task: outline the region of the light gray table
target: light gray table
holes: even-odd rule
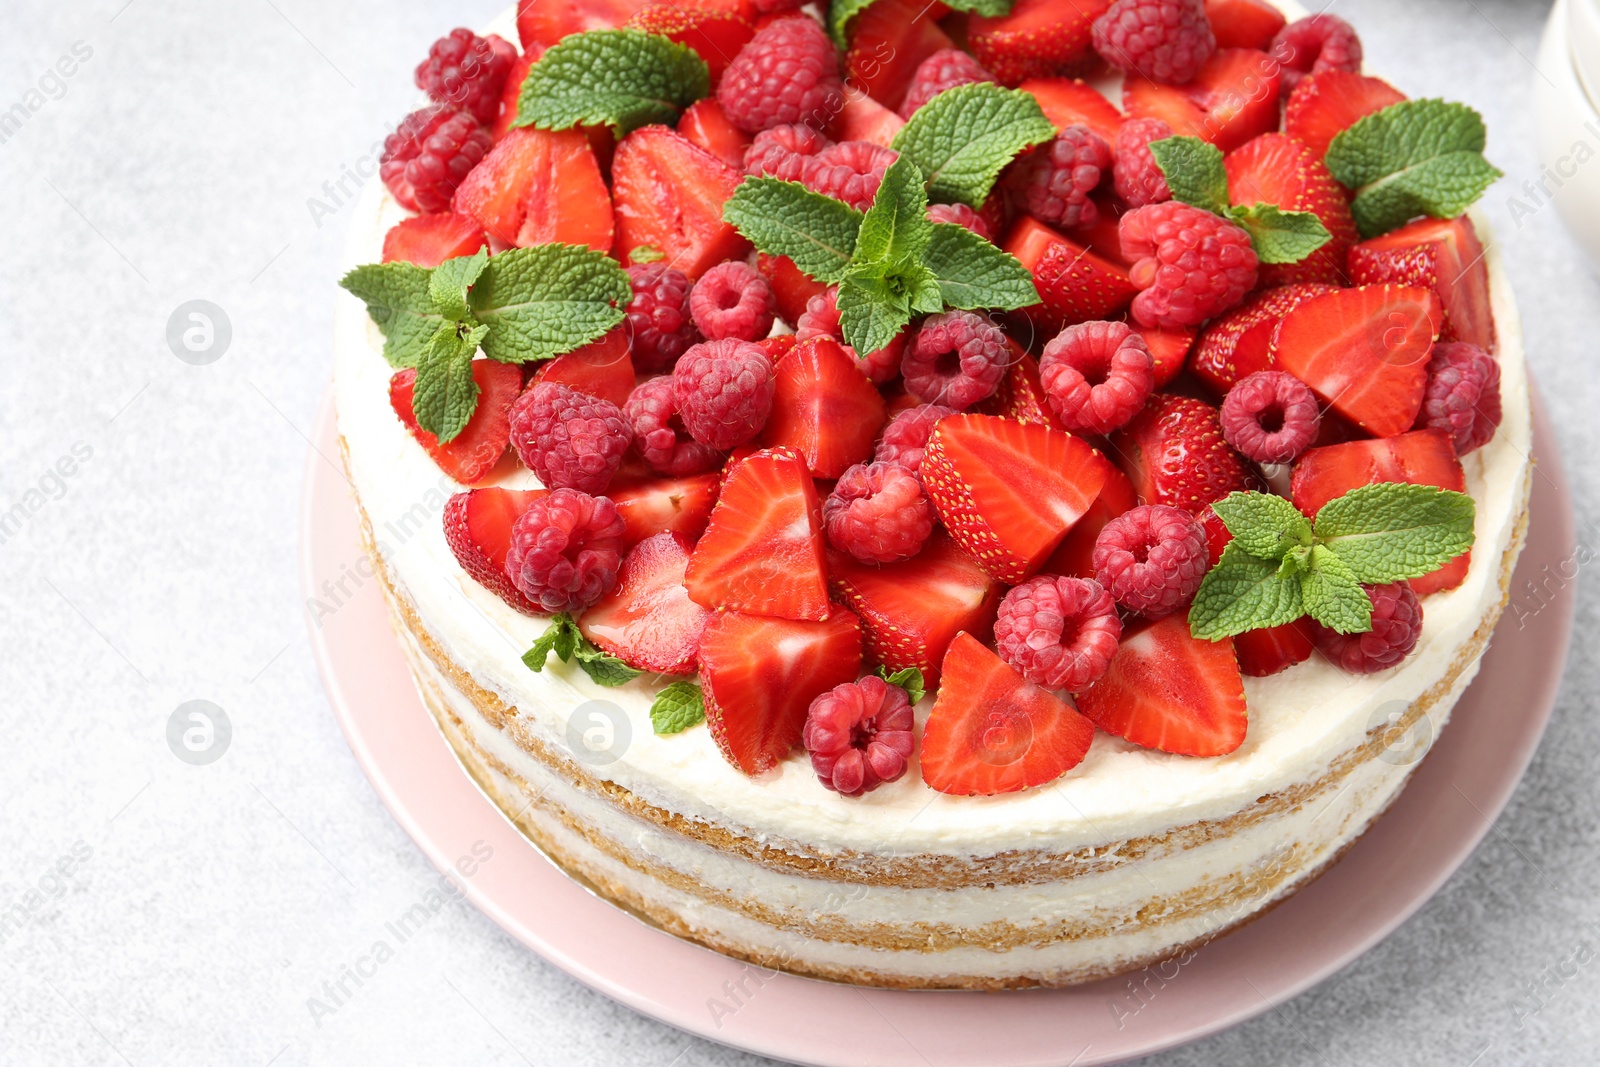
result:
[[[482,24],[502,0],[7,0],[0,42],[0,109],[39,104],[0,145],[0,511],[20,515],[0,544],[0,1063],[82,1064],[543,1063],[753,1064],[759,1061],[646,1020],[569,980],[464,904],[451,905],[330,1017],[314,1019],[307,1006],[435,876],[371,791],[333,721],[311,660],[296,573],[298,497],[310,428],[328,378],[333,290],[353,177],[414,98],[409,74],[432,38],[455,24]],[[1600,1060],[1600,954],[1597,613],[1593,571],[1584,567],[1577,651],[1552,728],[1524,784],[1479,851],[1424,911],[1364,959],[1311,993],[1234,1031],[1152,1061],[1179,1064],[1591,1064]],[[1536,174],[1527,115],[1542,3],[1343,0],[1337,9],[1363,29],[1371,61],[1410,94],[1466,98],[1489,118],[1491,156],[1510,176],[1486,197],[1523,306],[1529,355],[1556,426],[1591,547],[1600,515],[1600,366],[1593,348],[1600,288],[1548,207],[1515,225],[1507,198]],[[175,358],[165,338],[173,310],[195,298],[217,303],[231,320],[232,340],[220,360],[195,367]],[[174,758],[166,733],[175,708],[198,698],[224,708],[233,738],[221,760],[198,768]]]

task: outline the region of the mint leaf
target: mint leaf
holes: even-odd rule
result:
[[[1032,94],[986,82],[959,86],[943,91],[915,112],[890,145],[924,174],[929,195],[936,200],[982,206],[1000,173],[1020,152],[1051,139],[1057,132]]]
[[[468,291],[484,270],[489,260],[487,249],[481,249],[472,256],[453,258],[442,263],[432,270],[429,285],[430,299],[441,315],[456,321],[463,321],[471,317],[467,299]]]
[[[829,6],[827,22],[830,33],[838,47],[842,50],[848,48],[849,40],[847,31],[850,20],[870,6],[873,0],[834,0]],[[882,57],[883,62],[892,57],[892,51],[888,57]]]
[[[585,639],[580,639],[575,653],[579,667],[597,684],[604,687],[616,687],[627,683],[645,673],[628,665],[623,661],[600,650]]]
[[[1175,136],[1150,142],[1149,148],[1164,176],[1174,199],[1212,213],[1226,215],[1229,205],[1229,192],[1222,152],[1213,145],[1194,137]]]
[[[1363,237],[1372,237],[1393,229],[1421,214],[1453,219],[1467,209],[1502,173],[1482,157],[1487,135],[1481,116],[1467,105],[1435,99],[1402,101],[1364,117],[1336,136],[1330,144],[1325,161],[1336,180],[1355,193],[1351,208]]]
[[[653,123],[674,124],[682,110],[711,91],[707,65],[694,50],[663,37],[634,30],[598,30],[571,35],[546,51],[532,67],[521,88],[516,125],[558,130],[580,125],[611,125],[619,138],[637,127]]]
[[[431,272],[407,262],[358,265],[338,283],[366,304],[369,315],[385,337],[383,356],[393,366],[402,368],[417,366],[429,341],[446,321],[435,306],[430,291]]]
[[[657,694],[650,708],[650,713],[654,732],[659,735],[667,735],[679,733],[704,721],[705,715],[703,692],[693,681],[679,680],[669,684]]]
[[[1419,577],[1436,570],[1470,548],[1474,540],[1475,503],[1469,495],[1435,487],[1397,483],[1379,483],[1355,488],[1321,507],[1313,524],[1318,541],[1333,551],[1361,584],[1379,584]]]
[[[607,255],[581,246],[549,244],[526,248],[513,248],[492,257],[467,298],[474,318],[491,330],[482,345],[486,355],[501,362],[516,363],[545,359],[573,350],[603,335],[624,320],[632,289],[626,272]]]
[[[787,256],[805,273],[824,283],[837,283],[849,267],[856,250],[863,215],[841,201],[810,191],[798,183],[758,176],[741,182],[723,208],[723,218],[764,253]]]
[[[426,348],[418,364],[412,404],[418,426],[435,435],[442,444],[453,440],[468,423],[477,406],[479,389],[472,373],[472,358],[488,331],[482,325],[462,334],[455,323],[448,322],[441,326]]]
[[[922,672],[916,667],[903,668],[892,673],[885,667],[880,665],[877,670],[877,674],[888,683],[904,689],[910,702],[913,706],[922,700],[926,692],[926,684]]]
[[[1285,212],[1275,205],[1263,202],[1246,207],[1231,207],[1225,215],[1249,234],[1254,249],[1260,262],[1270,264],[1298,263],[1331,240],[1331,235],[1317,216],[1310,212]]]
[[[563,612],[552,617],[549,628],[534,643],[528,652],[523,655],[522,660],[527,667],[535,672],[542,672],[549,657],[553,652],[562,662],[570,661],[582,637],[578,630],[575,622],[570,614]]]
[[[875,352],[884,347],[908,325],[914,315],[913,294],[924,292],[927,284],[938,285],[929,271],[925,277],[913,277],[907,286],[905,278],[869,268],[853,269],[840,283],[837,298],[841,329],[844,339],[858,354]]]
[[[1306,613],[1319,622],[1343,634],[1365,632],[1371,629],[1371,599],[1349,568],[1327,546],[1319,544],[1311,548],[1309,568],[1301,578],[1302,599]]]
[[[961,225],[936,223],[923,260],[937,280],[945,304],[959,309],[974,310],[991,308],[1014,309],[1038,303],[1040,299],[1029,271],[1014,257]]]
[[[1253,629],[1286,624],[1304,615],[1300,578],[1282,576],[1278,562],[1253,556],[1236,541],[1230,541],[1217,563],[1205,576],[1190,608],[1188,618],[1192,635],[1200,639],[1219,640]]]
[[[853,263],[858,264],[897,264],[903,261],[919,260],[931,239],[934,224],[926,218],[927,202],[921,171],[903,155],[887,168],[870,208],[864,215],[857,235]]]
[[[1294,546],[1311,544],[1312,528],[1310,521],[1286,499],[1269,493],[1236,491],[1211,505],[1242,550],[1262,559],[1281,560]]]

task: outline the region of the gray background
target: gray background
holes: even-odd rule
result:
[[[757,1060],[638,1017],[548,967],[466,904],[452,904],[334,1016],[315,1025],[305,1004],[433,881],[435,873],[373,795],[332,719],[311,658],[296,571],[298,497],[310,428],[328,379],[333,288],[346,218],[326,192],[413,103],[410,71],[440,32],[490,19],[503,0],[6,0],[0,37],[0,109],[8,108],[81,40],[94,54],[0,151],[0,513],[44,484],[43,503],[0,552],[0,911],[43,883],[54,895],[0,942],[0,1062],[93,1064],[514,1063],[754,1064]],[[1231,1032],[1150,1061],[1161,1064],[1571,1064],[1600,1062],[1597,816],[1597,605],[1592,568],[1583,568],[1578,646],[1550,732],[1510,807],[1476,854],[1422,913],[1361,961],[1309,994]],[[1491,157],[1511,175],[1487,197],[1525,314],[1528,351],[1564,449],[1582,523],[1600,519],[1600,398],[1592,340],[1600,287],[1548,208],[1514,225],[1507,197],[1536,171],[1528,112],[1543,4],[1485,0],[1339,0],[1337,10],[1363,30],[1371,64],[1410,94],[1465,98],[1488,116]],[[220,304],[233,324],[232,346],[210,366],[180,363],[164,340],[172,310],[196,297]],[[207,767],[180,762],[165,740],[173,709],[195,698],[222,706],[234,730],[229,750]],[[92,454],[59,483],[46,476],[77,445]],[[51,874],[74,849],[90,853],[65,876]],[[322,198],[332,213],[315,219],[309,199]]]

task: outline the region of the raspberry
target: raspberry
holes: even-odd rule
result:
[[[925,215],[932,222],[963,226],[987,241],[994,242],[994,232],[989,222],[978,212],[966,204],[930,204]]]
[[[914,715],[905,690],[872,674],[853,682],[842,684],[814,698],[808,710],[801,740],[811,756],[813,769],[824,786],[848,796],[857,796],[902,777],[914,747]]]
[[[626,401],[623,410],[632,427],[634,443],[641,455],[652,468],[665,475],[681,477],[712,470],[720,465],[722,457],[719,452],[689,437],[684,429],[675,407],[673,378],[668,374],[645,381],[636,386]]]
[[[918,477],[893,463],[857,464],[845,471],[824,503],[823,518],[826,534],[831,545],[865,563],[886,563],[914,557],[931,535],[935,516]]]
[[[810,126],[785,124],[757,133],[744,154],[745,173],[754,176],[769,176],[788,181],[800,181],[810,158],[834,143],[826,135]]]
[[[1359,37],[1353,27],[1342,18],[1324,13],[1301,19],[1287,25],[1277,33],[1268,51],[1280,65],[1282,92],[1286,97],[1306,74],[1335,70],[1360,73],[1363,51]]]
[[[902,372],[907,390],[921,401],[963,410],[992,395],[1005,374],[1012,357],[1004,333],[996,326],[973,312],[957,310],[933,315],[923,321],[902,360]]]
[[[730,120],[740,129],[753,134],[781,124],[805,124],[824,128],[842,104],[842,85],[837,51],[818,22],[806,16],[781,18],[757,32],[727,66],[715,95]]]
[[[382,180],[400,204],[410,210],[422,213],[442,212],[449,209],[457,186],[488,152],[494,143],[491,133],[470,114],[448,106],[431,105],[408,115],[385,141],[379,169]]]
[[[920,466],[929,436],[938,420],[948,415],[956,413],[954,409],[936,404],[923,404],[899,412],[888,423],[882,432],[873,456],[873,464],[884,463],[895,464],[920,476]]]
[[[944,90],[962,85],[994,81],[995,77],[967,52],[947,47],[934,52],[917,67],[899,112],[902,118],[909,119],[918,109]]]
[[[1288,373],[1276,371],[1258,371],[1240,380],[1229,391],[1220,408],[1220,418],[1224,439],[1237,451],[1257,464],[1280,464],[1291,462],[1315,439],[1320,425],[1320,410],[1315,396],[1305,384]]]
[[[861,359],[852,346],[844,343],[837,306],[837,286],[831,286],[808,300],[806,309],[796,324],[796,337],[800,342],[824,335],[838,341],[847,352],[859,360],[858,365],[873,383],[881,385],[893,379],[899,372],[905,344],[905,333],[896,336],[889,344]]]
[[[1318,649],[1336,665],[1347,672],[1359,674],[1374,673],[1396,665],[1415,648],[1422,627],[1423,612],[1419,601],[1408,582],[1399,582],[1385,585],[1363,586],[1372,603],[1371,631],[1343,635],[1310,619],[1312,634]]]
[[[760,346],[745,341],[727,339],[703,342],[691,347],[679,360],[673,371],[674,397],[681,421],[693,439],[719,451],[728,451],[754,437],[763,428],[770,414],[774,389],[773,363]]]
[[[493,123],[499,115],[505,81],[518,56],[515,47],[495,34],[480,39],[470,29],[457,28],[431,45],[427,58],[415,69],[415,84],[433,100],[468,112],[485,125]]]
[[[870,208],[885,172],[898,157],[898,153],[891,149],[866,141],[849,141],[831,145],[809,159],[800,180],[804,186],[814,192],[840,200],[863,212]]]
[[[1082,578],[1047,575],[1034,577],[1007,592],[1001,602],[993,631],[998,655],[1030,681],[1043,687],[1079,692],[1103,676],[1120,640],[1122,627],[1113,598],[1097,581]]]
[[[1171,194],[1163,174],[1148,146],[1150,142],[1171,137],[1173,132],[1168,123],[1156,118],[1134,118],[1125,122],[1118,130],[1113,149],[1114,190],[1131,208],[1171,200]]]
[[[1209,565],[1209,553],[1206,532],[1200,521],[1186,511],[1166,505],[1140,505],[1109,521],[1099,534],[1091,557],[1097,579],[1121,606],[1152,618],[1167,616],[1187,604],[1196,592]]]
[[[505,564],[506,575],[523,595],[546,612],[578,611],[593,604],[613,588],[621,560],[625,525],[612,500],[560,487],[533,502],[513,524]]]
[[[1194,326],[1236,306],[1256,284],[1258,260],[1247,233],[1238,226],[1214,214],[1174,200],[1137,208],[1123,215],[1118,225],[1122,257],[1133,264],[1128,278],[1140,292],[1133,298],[1132,315],[1141,326],[1180,329]]]
[[[690,304],[690,280],[680,271],[658,262],[627,267],[633,294],[627,308],[627,323],[631,336],[631,354],[635,369],[644,372],[669,370],[685,350],[699,339],[691,317]]]
[[[1160,83],[1180,85],[1193,80],[1201,65],[1216,51],[1217,43],[1201,0],[1117,0],[1093,25],[1094,50],[1113,67]]]
[[[768,282],[750,264],[730,260],[712,267],[696,282],[690,295],[689,305],[695,326],[707,340],[730,338],[747,341],[755,341],[767,337],[776,315],[776,299]]]
[[[518,397],[510,411],[510,441],[524,463],[548,489],[569,488],[596,495],[606,490],[634,436],[630,424],[618,406],[556,382],[536,382]]]
[[[1428,380],[1417,426],[1444,430],[1452,435],[1457,455],[1465,455],[1489,442],[1501,422],[1500,369],[1493,357],[1474,345],[1462,342],[1447,342],[1434,345],[1428,367]]]
[[[1104,435],[1122,426],[1138,413],[1154,388],[1153,358],[1141,336],[1125,323],[1097,321],[1068,326],[1045,346],[1040,359],[1040,374],[1048,403],[1068,431]]]
[[[1053,140],[1023,157],[1007,172],[1006,183],[1015,203],[1025,212],[1043,221],[1067,228],[1093,225],[1100,214],[1090,196],[1112,164],[1112,151],[1106,141],[1086,126],[1074,124],[1063,128]]]

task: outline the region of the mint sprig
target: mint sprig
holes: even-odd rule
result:
[[[830,284],[839,282],[851,265],[863,214],[841,201],[812,192],[798,183],[769,178],[754,178],[741,182],[724,206],[724,218],[764,252],[789,257],[799,269],[816,280]]]
[[[705,721],[704,696],[700,686],[689,680],[677,680],[664,687],[656,696],[650,708],[650,713],[654,732],[659,735],[676,734]]]
[[[531,68],[521,88],[515,125],[557,130],[583,125],[610,125],[620,137],[634,129],[652,123],[674,124],[682,110],[711,91],[707,65],[694,50],[663,37],[636,30],[595,30],[571,35],[545,52]]]
[[[890,673],[887,667],[879,665],[876,674],[889,684],[902,688],[906,693],[909,702],[914,705],[920,702],[926,694],[926,682],[920,669],[915,667],[904,668]]]
[[[593,645],[581,632],[572,616],[564,612],[552,617],[549,629],[537,639],[522,659],[525,665],[534,672],[542,672],[551,653],[563,662],[571,662],[576,659],[577,664],[596,684],[606,687],[618,687],[644,674]]]
[[[1032,94],[985,82],[955,87],[940,93],[916,111],[894,138],[891,147],[917,165],[926,178],[928,196],[937,201],[965,203],[975,208],[983,205],[1001,171],[1022,151],[1051,139],[1057,131]]]
[[[408,262],[360,265],[346,274],[339,284],[365,303],[369,314],[385,337],[384,358],[395,368],[416,367],[430,341],[447,320],[434,304],[430,289],[431,271]]]

